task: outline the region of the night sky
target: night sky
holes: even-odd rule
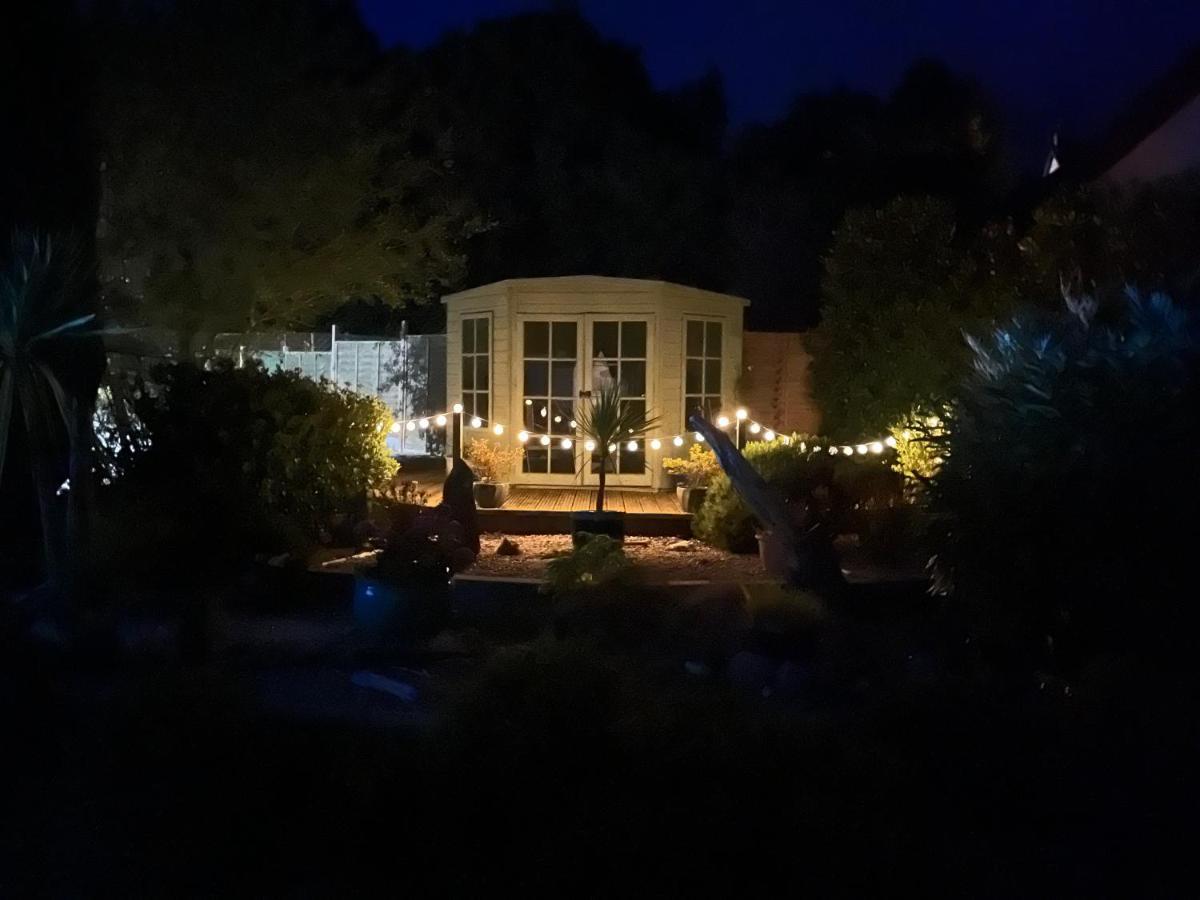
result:
[[[1027,163],[1044,155],[1049,133],[1060,124],[1070,136],[1082,138],[1104,127],[1123,103],[1200,39],[1199,0],[836,0],[832,2],[797,2],[793,0],[582,0],[580,7],[605,35],[641,47],[650,73],[659,86],[670,87],[697,76],[714,65],[723,73],[733,125],[780,116],[796,92],[843,86],[887,93],[913,58],[933,56],[977,77],[1002,106],[1018,158]],[[468,27],[480,19],[548,7],[546,0],[444,0],[432,3],[359,0],[366,20],[386,45],[427,46],[449,28]]]

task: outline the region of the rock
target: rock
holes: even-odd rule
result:
[[[646,537],[626,537],[623,543],[626,548],[631,547],[641,547],[650,545],[650,538]]]
[[[767,656],[749,651],[741,651],[730,660],[727,670],[728,679],[736,687],[758,693],[770,690],[775,676],[775,666]]]
[[[515,556],[521,554],[521,548],[516,542],[511,540],[505,536],[499,543],[495,551],[495,555],[506,556]]]
[[[695,552],[696,548],[694,542],[689,540],[676,540],[666,545],[665,549],[669,551],[682,552]]]

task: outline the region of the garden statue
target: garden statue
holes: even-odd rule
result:
[[[480,548],[478,519],[473,490],[476,479],[475,474],[466,461],[459,457],[454,459],[452,468],[444,483],[443,490],[443,504],[449,509],[452,519],[458,522],[464,530],[463,543],[477,555]]]

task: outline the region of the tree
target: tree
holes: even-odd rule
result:
[[[627,441],[644,442],[646,433],[658,423],[660,417],[648,415],[642,405],[624,401],[620,384],[611,380],[592,392],[592,397],[575,412],[580,433],[595,443],[599,477],[596,512],[604,512],[606,477],[621,444]]]

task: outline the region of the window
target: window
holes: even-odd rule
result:
[[[592,389],[599,390],[606,378],[621,385],[622,404],[635,407],[644,414],[646,410],[647,392],[647,325],[646,321],[595,321],[592,330]],[[620,474],[642,475],[645,470],[645,450],[642,444],[643,438],[638,439],[638,450],[630,451],[622,441],[617,453],[609,458],[610,470]],[[591,470],[594,475],[599,472],[599,453],[594,453],[591,462]]]
[[[698,411],[708,420],[713,421],[719,413],[722,405],[722,324],[718,322],[695,320],[687,320],[685,324],[685,398],[683,416],[685,426],[688,417]]]
[[[573,422],[577,382],[576,374],[578,331],[576,322],[560,321],[528,321],[524,323],[523,364],[523,428],[532,435],[525,447],[524,472],[575,475],[576,452],[573,446],[574,434]],[[560,442],[565,438],[572,439],[572,446],[563,449]],[[544,446],[539,439],[543,434],[551,437],[550,443]]]
[[[490,406],[490,318],[484,317],[463,318],[461,356],[462,402],[466,420],[470,421],[471,417],[477,416],[486,422],[489,418]]]

